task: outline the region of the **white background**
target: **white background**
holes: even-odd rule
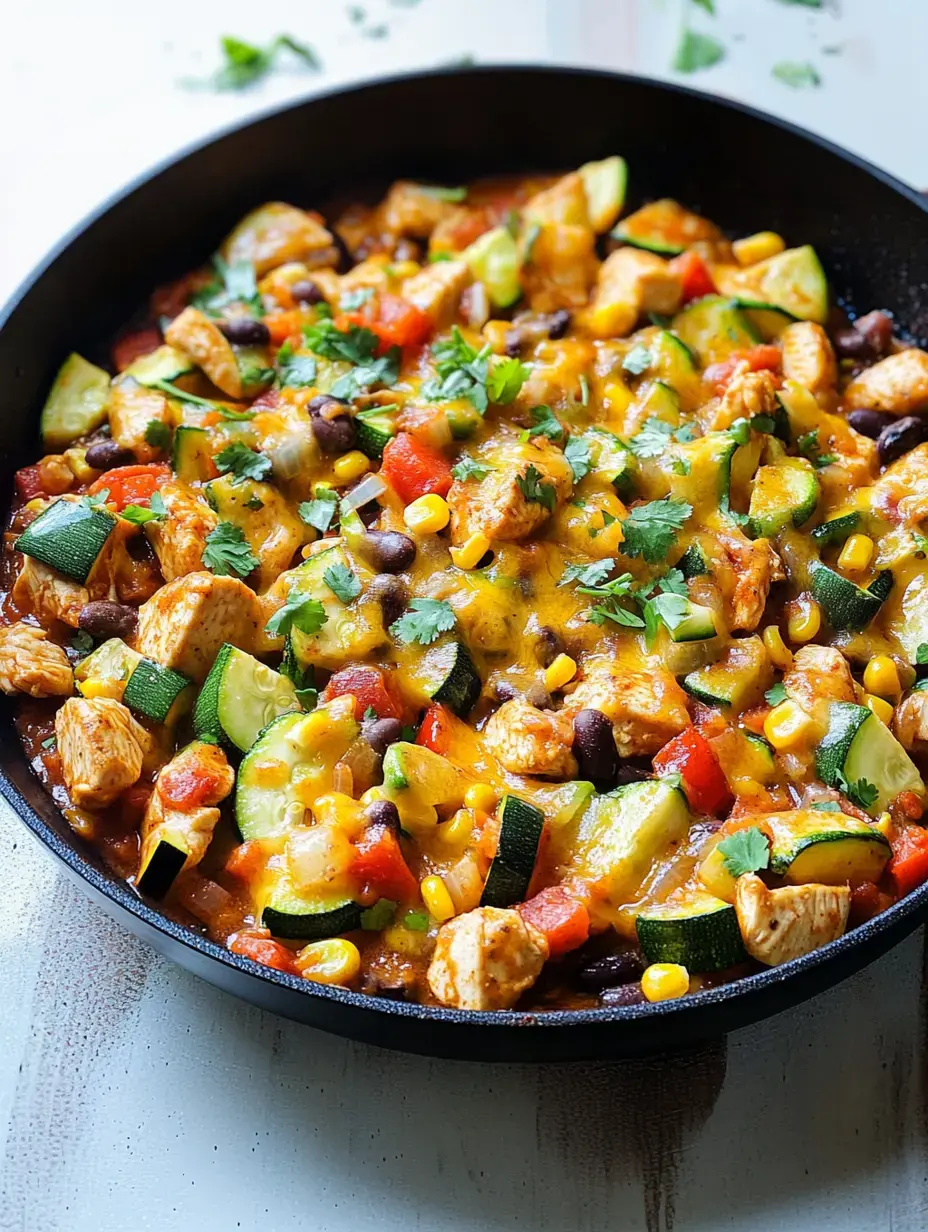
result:
[[[166,964],[84,902],[5,809],[0,818],[0,1230],[31,1232],[342,1229],[515,1230],[696,1230],[922,1232],[927,1227],[928,1013],[921,934],[871,970],[808,1005],[687,1056],[614,1066],[486,1067],[409,1058],[337,1040],[245,1007]],[[272,8],[238,1],[31,3],[3,12],[4,66],[0,76],[0,300],[61,234],[117,186],[179,146],[247,114],[323,85],[472,54],[482,61],[544,60],[612,66],[668,78],[681,6],[654,0],[423,0],[413,5],[368,0],[364,27],[388,24],[387,39],[365,37],[340,2],[281,0]],[[771,0],[717,0],[717,20],[695,10],[694,25],[726,43],[727,60],[691,82],[756,104],[831,136],[918,186],[928,186],[924,57],[928,16],[923,0],[835,0],[821,13]],[[284,30],[314,45],[325,62],[324,74],[276,76],[253,94],[225,95],[183,89],[177,81],[209,72],[220,33],[264,42]],[[769,75],[778,60],[812,61],[824,79],[818,90],[790,90]],[[811,184],[808,190],[828,198],[828,184]]]

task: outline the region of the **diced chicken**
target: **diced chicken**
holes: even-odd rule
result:
[[[112,439],[121,446],[132,451],[139,464],[151,462],[159,456],[160,449],[147,439],[151,434],[150,424],[169,426],[171,419],[169,402],[165,395],[129,380],[119,380],[112,385],[109,406],[109,420]]]
[[[451,532],[453,544],[460,545],[476,532],[482,532],[492,541],[519,541],[530,536],[571,493],[573,482],[571,468],[560,449],[544,438],[534,438],[528,442],[508,441],[494,451],[489,459],[493,469],[480,481],[454,482],[447,498],[452,511]]]
[[[36,698],[55,696],[69,697],[73,691],[73,673],[64,650],[58,645],[48,640],[46,632],[40,628],[18,622],[12,626],[0,628],[0,689],[7,694],[24,693]]]
[[[187,484],[177,480],[163,485],[160,493],[167,513],[164,517],[146,524],[145,531],[154,548],[165,582],[203,569],[202,555],[206,537],[218,524],[217,516],[204,501],[199,498]]]
[[[760,415],[773,415],[777,408],[776,383],[772,373],[768,370],[752,371],[745,370],[735,374],[721,398],[710,401],[700,416],[706,431],[717,431],[727,429],[739,419],[751,419]]]
[[[588,340],[572,338],[550,340],[546,338],[536,345],[528,357],[530,361],[529,373],[514,403],[514,410],[525,413],[540,405],[547,405],[556,411],[567,411],[573,408],[584,377],[588,374],[593,358],[592,346]]]
[[[503,704],[488,721],[484,734],[487,748],[507,770],[513,773],[568,779],[577,775],[577,762],[572,753],[573,731],[572,716],[564,712],[542,711],[522,699],[514,699]]]
[[[672,675],[665,670],[637,671],[618,666],[612,659],[602,658],[590,664],[584,677],[565,700],[565,713],[576,714],[580,709],[599,709],[612,723],[617,751],[622,758],[655,753],[674,736],[684,730],[689,722],[685,694]]]
[[[735,904],[738,922],[745,948],[752,957],[768,966],[776,966],[817,949],[840,937],[846,928],[850,904],[850,887],[807,884],[768,890],[763,881],[753,873],[738,877],[735,893]]]
[[[221,517],[239,525],[252,552],[260,562],[254,587],[260,591],[271,586],[284,571],[288,569],[296,553],[303,543],[306,527],[279,490],[270,484],[257,482],[227,484],[220,480],[214,488]],[[261,501],[260,508],[250,507],[248,502]]]
[[[234,352],[230,343],[216,323],[197,308],[188,307],[172,321],[165,332],[165,339],[171,345],[187,353],[217,387],[231,398],[242,398],[244,390],[242,375]]]
[[[682,278],[671,270],[667,261],[652,253],[629,247],[616,249],[600,267],[595,295],[589,309],[583,316],[583,321],[595,337],[607,337],[626,334],[632,329],[639,316],[648,312],[672,314],[679,308],[682,296]]]
[[[481,907],[448,921],[440,929],[428,973],[428,981],[432,992],[443,1005],[470,1010],[495,1010],[511,1008],[522,994],[536,981],[550,952],[546,938],[514,910],[489,907]]]
[[[804,645],[794,653],[793,665],[783,678],[783,684],[788,695],[810,714],[815,711],[817,703],[824,701],[854,702],[856,698],[854,683],[849,665],[839,649],[816,645]]]
[[[271,269],[286,262],[299,261],[312,268],[338,265],[339,253],[331,234],[314,215],[282,202],[270,202],[259,207],[243,218],[222,245],[221,252],[227,263],[246,262],[254,265],[256,276],[260,278]]]
[[[928,517],[928,442],[917,446],[891,465],[873,486],[871,497],[872,507],[892,520],[912,525]]]
[[[391,187],[380,208],[380,214],[384,230],[395,236],[406,236],[418,239],[428,238],[434,229],[453,209],[453,203],[444,200],[418,183],[406,181],[396,181]]]
[[[822,326],[812,321],[797,321],[786,327],[781,336],[783,374],[787,378],[795,380],[817,396],[832,392],[837,383],[837,366],[834,351]]]
[[[64,780],[73,803],[77,806],[91,809],[107,807],[123,791],[138,780],[151,739],[149,735],[122,703],[108,698],[69,698],[56,714],[55,727]]]
[[[763,615],[771,584],[785,577],[779,556],[767,539],[749,540],[738,531],[716,533],[716,537],[726,556],[713,571],[725,599],[727,624],[730,630],[751,631],[756,629]]]
[[[20,610],[33,612],[41,621],[58,620],[77,629],[80,610],[90,601],[87,589],[75,581],[66,578],[48,566],[29,557],[24,557],[22,568],[14,584],[12,595],[13,601]]]
[[[849,383],[844,394],[844,404],[849,409],[862,408],[884,411],[898,415],[905,415],[928,409],[928,352],[913,348],[891,355],[862,372]]]
[[[586,192],[581,175],[577,172],[571,172],[531,197],[524,206],[523,214],[526,219],[536,223],[587,227],[591,226]]]
[[[188,852],[184,869],[196,866],[205,854],[220,816],[219,804],[230,794],[234,785],[235,775],[222,750],[211,744],[193,742],[177,754],[160,772],[146,810],[141,829],[142,844],[140,866],[144,868],[154,847],[163,839]],[[197,790],[195,803],[190,799],[189,784],[195,781]]]
[[[558,223],[545,223],[540,226],[531,248],[530,259],[523,264],[522,279],[526,302],[533,312],[548,313],[562,309],[581,309],[586,304],[597,273],[598,263],[595,250],[596,236],[590,224],[572,225]]]
[[[428,315],[438,330],[447,327],[454,318],[461,295],[472,280],[471,268],[464,261],[452,260],[429,265],[403,282],[401,292],[403,297]]]
[[[895,710],[894,727],[897,737],[905,749],[922,754],[928,752],[928,691],[919,690],[911,693]]]
[[[256,596],[244,583],[233,577],[213,575],[207,572],[196,572],[176,579],[163,587],[140,609],[136,646],[140,653],[199,682],[203,681],[222,645],[227,642],[249,652],[257,637],[260,615]]]

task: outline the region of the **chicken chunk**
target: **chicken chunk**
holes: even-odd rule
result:
[[[810,714],[814,713],[817,703],[835,701],[854,702],[856,698],[854,683],[849,665],[839,649],[816,645],[804,645],[794,653],[793,665],[783,678],[783,684],[788,695]]]
[[[395,181],[379,209],[383,228],[392,235],[423,239],[428,238],[434,229],[453,209],[453,203],[447,201],[418,183],[406,181]]]
[[[260,615],[256,595],[239,579],[197,571],[176,579],[163,587],[140,608],[136,647],[142,654],[199,682],[203,681],[222,645],[228,642],[244,650],[251,650],[257,637]]]
[[[331,234],[314,215],[282,202],[271,202],[258,207],[241,220],[222,245],[221,254],[228,263],[245,262],[252,264],[259,279],[273,268],[286,262],[301,262],[311,268],[338,265],[339,253]]]
[[[62,575],[48,566],[29,557],[23,557],[23,565],[12,590],[12,599],[19,610],[32,612],[42,621],[59,620],[73,628],[77,628],[80,611],[89,601],[89,591],[79,583]]]
[[[648,312],[671,314],[679,309],[682,296],[682,278],[670,269],[667,261],[652,253],[629,247],[616,249],[600,267],[594,299],[583,319],[592,334],[600,338],[626,334],[632,329],[639,316]]]
[[[844,394],[845,406],[849,409],[863,408],[884,411],[901,416],[928,409],[928,352],[913,348],[891,355],[862,372],[849,383]]]
[[[613,660],[603,658],[590,664],[584,677],[565,700],[565,711],[572,715],[583,709],[598,709],[611,721],[617,750],[621,757],[652,754],[658,751],[673,737],[685,729],[689,722],[685,694],[672,675],[664,670],[638,671],[618,666]]]
[[[150,424],[170,425],[171,417],[168,399],[160,392],[137,384],[129,379],[115,382],[112,387],[109,406],[109,420],[112,439],[121,446],[132,451],[138,463],[145,464],[159,457],[160,449],[147,440],[151,433]]]
[[[571,172],[534,195],[524,206],[523,213],[525,218],[538,224],[590,227],[588,200],[582,177],[578,172]]]
[[[873,486],[871,496],[872,507],[891,520],[912,525],[928,517],[928,442],[917,446],[891,465]]]
[[[454,318],[461,295],[472,280],[472,273],[467,263],[460,260],[450,260],[429,265],[403,282],[401,295],[428,315],[437,330],[446,328]]]
[[[64,650],[57,644],[49,641],[45,630],[20,622],[0,629],[0,689],[7,694],[24,693],[36,698],[55,696],[69,697],[73,691],[73,673]]]
[[[187,353],[217,387],[231,398],[242,398],[244,391],[243,379],[236,356],[229,341],[221,331],[218,325],[197,308],[188,307],[172,321],[165,332],[165,339],[171,345]]]
[[[146,523],[145,530],[157,557],[164,580],[170,581],[203,568],[202,556],[206,537],[217,525],[218,517],[183,481],[177,480],[164,485],[160,492],[167,512],[163,518]]]
[[[745,418],[750,420],[759,415],[773,415],[777,409],[776,384],[773,374],[769,370],[749,371],[745,369],[733,377],[721,398],[709,401],[700,416],[706,431],[720,431],[728,428],[738,420]]]
[[[910,751],[922,754],[928,752],[928,691],[919,690],[911,693],[895,710],[894,727],[896,735],[903,747]]]
[[[727,623],[730,630],[749,631],[756,629],[762,618],[771,585],[785,576],[780,558],[768,540],[762,538],[751,541],[738,531],[718,532],[716,536],[724,555],[713,570],[713,576],[720,586],[725,602]]]
[[[460,545],[479,530],[492,541],[517,541],[525,539],[543,524],[554,510],[566,501],[572,489],[573,482],[571,469],[561,450],[545,439],[536,438],[528,442],[508,441],[491,453],[492,470],[480,481],[454,482],[447,498],[452,511],[451,532],[453,544]]]
[[[444,1005],[466,1010],[495,1010],[512,1008],[522,993],[534,984],[549,956],[547,939],[515,910],[489,907],[480,907],[450,920],[441,927],[428,973],[428,982],[433,994]]]
[[[781,336],[783,373],[785,377],[795,380],[817,396],[834,391],[837,380],[837,366],[835,354],[825,331],[819,324],[809,321],[797,321],[786,327]]]
[[[572,716],[564,712],[542,711],[522,699],[514,699],[503,704],[488,721],[484,734],[487,748],[507,770],[513,773],[568,779],[577,775],[577,762],[572,753],[573,733]]]
[[[121,792],[136,782],[141,774],[144,757],[151,744],[151,737],[122,703],[108,698],[69,698],[55,716],[55,729],[65,783],[74,805],[90,809],[102,808],[113,802]]]
[[[846,928],[850,904],[850,887],[807,884],[769,890],[756,874],[747,874],[738,878],[735,891],[735,905],[738,922],[745,948],[752,957],[768,966],[776,966],[817,949],[840,937]]]
[[[214,745],[196,741],[180,751],[160,772],[146,810],[141,829],[142,841],[140,867],[144,868],[159,842],[166,841],[188,853],[183,869],[196,866],[205,854],[220,816],[219,804],[231,793],[236,777],[223,751]],[[185,799],[185,786],[195,777],[199,791],[196,805]]]

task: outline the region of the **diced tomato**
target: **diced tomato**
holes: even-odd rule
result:
[[[115,468],[104,473],[88,489],[89,495],[95,495],[104,490],[108,490],[107,504],[114,504],[118,512],[130,504],[147,505],[154,493],[171,478],[172,473],[170,465],[160,463],[133,465]]]
[[[741,724],[748,730],[755,734],[762,735],[764,728],[764,724],[772,708],[767,704],[763,704],[752,708],[742,713],[741,718]]]
[[[157,790],[164,801],[178,808],[189,810],[221,797],[227,774],[227,765],[225,757],[219,749],[212,746],[201,746],[196,754],[181,755],[162,770],[158,778]]]
[[[334,674],[324,688],[320,700],[325,703],[339,696],[352,695],[356,698],[355,717],[361,719],[368,708],[372,708],[376,713],[378,718],[399,718],[401,714],[399,707],[388,691],[383,672],[376,668],[368,666],[358,666],[346,668]]]
[[[717,293],[717,289],[708,268],[702,258],[696,252],[688,251],[673,258],[669,263],[670,270],[681,277],[683,286],[683,298],[684,302]]]
[[[230,875],[245,880],[249,880],[258,873],[265,863],[266,853],[261,843],[257,841],[245,841],[232,850],[224,865],[224,871]]]
[[[552,886],[543,890],[517,908],[523,918],[546,936],[550,949],[550,956],[555,958],[579,947],[588,939],[590,930],[590,918],[586,906],[575,898],[562,886]]]
[[[138,358],[152,352],[162,344],[162,335],[160,330],[157,326],[152,326],[126,334],[115,343],[111,352],[112,363],[120,372],[125,370]]]
[[[425,747],[437,753],[445,754],[450,747],[453,730],[453,719],[450,713],[442,704],[434,703],[426,710],[417,735],[416,743]]]
[[[703,381],[713,387],[717,394],[722,394],[738,371],[757,371],[766,369],[775,372],[779,371],[782,360],[782,353],[774,344],[760,344],[750,350],[733,352],[726,360],[707,366],[703,374]]]
[[[351,872],[362,884],[362,893],[404,902],[414,899],[418,893],[418,883],[405,861],[397,836],[388,826],[374,825],[368,828],[356,843],[357,851],[351,866]]]
[[[732,798],[728,784],[716,755],[705,739],[695,727],[690,727],[669,742],[653,759],[654,770],[659,774],[678,772],[681,776],[685,793],[693,810],[698,813],[716,815],[728,807]]]
[[[849,920],[849,925],[853,927],[863,923],[872,918],[892,905],[893,900],[891,896],[883,892],[872,882],[865,882],[851,888],[851,898]]]
[[[433,330],[433,323],[428,314],[409,301],[395,295],[384,293],[378,298],[378,311],[377,320],[371,327],[378,335],[385,346],[416,347],[426,342]]]
[[[272,344],[279,347],[290,337],[299,334],[303,323],[308,320],[303,310],[297,308],[268,314],[262,319],[269,331]]]
[[[924,812],[924,805],[922,801],[913,791],[902,791],[893,801],[890,807],[890,811],[893,819],[897,824],[903,824],[908,821],[919,821]]]
[[[294,975],[300,974],[295,962],[293,953],[282,944],[269,938],[258,937],[246,933],[234,934],[229,938],[228,947],[232,952],[279,971]]]
[[[443,238],[448,245],[449,255],[454,256],[466,248],[494,225],[494,215],[505,216],[507,204],[501,199],[495,210],[488,207],[479,207],[462,210],[454,222],[445,225],[442,229]]]
[[[905,825],[891,838],[893,855],[888,866],[888,871],[893,878],[900,896],[907,894],[928,879],[928,831],[917,825]]]
[[[425,494],[433,493],[444,496],[449,492],[453,479],[450,463],[440,452],[404,432],[400,432],[385,448],[381,470],[382,477],[396,490],[405,505]]]
[[[14,480],[17,492],[23,501],[29,501],[43,493],[42,480],[42,474],[38,466],[34,465],[23,468],[15,473]]]

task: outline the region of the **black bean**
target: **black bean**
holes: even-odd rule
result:
[[[315,305],[324,301],[325,297],[319,286],[311,280],[303,279],[293,284],[290,289],[291,296],[296,302],[311,305]]]
[[[889,413],[866,409],[857,409],[850,412],[847,416],[848,423],[854,430],[871,439],[877,439],[885,428],[896,421],[896,416]]]
[[[405,237],[398,240],[392,257],[395,262],[410,261],[421,263],[423,258],[423,253],[421,245],[414,240]]]
[[[353,418],[347,408],[350,404],[341,399],[326,395],[318,395],[310,401],[308,408],[316,441],[324,454],[337,455],[350,451],[354,447],[356,436],[356,429]]]
[[[369,528],[379,517],[383,509],[376,500],[371,500],[356,509],[356,512],[365,526]]]
[[[104,471],[116,467],[134,463],[136,459],[133,451],[120,445],[111,439],[97,441],[88,446],[86,453],[86,461],[89,466],[95,469]]]
[[[892,319],[888,313],[880,310],[875,310],[859,318],[855,323],[854,328],[865,340],[871,354],[874,358],[882,358],[889,352],[893,335],[893,326]]]
[[[130,606],[108,601],[94,601],[83,606],[78,617],[78,625],[81,630],[100,640],[116,637],[126,639],[134,633],[138,622],[138,610]]]
[[[503,702],[513,700],[520,696],[519,690],[511,681],[503,680],[495,684],[494,695],[498,701]]]
[[[364,537],[364,546],[368,556],[378,571],[390,574],[402,572],[411,566],[416,556],[416,544],[412,538],[400,532],[390,531],[369,531]]]
[[[651,776],[653,769],[650,759],[646,757],[633,757],[625,759],[620,759],[616,782],[621,785],[644,780]]]
[[[640,983],[631,983],[611,989],[605,990],[601,996],[601,1005],[614,1007],[623,1006],[630,1006],[644,1003],[646,999],[642,991]]]
[[[521,331],[515,328],[507,331],[504,340],[505,352],[508,357],[513,358],[517,358],[520,356],[523,343],[523,337]]]
[[[361,734],[364,739],[377,754],[382,757],[390,745],[400,740],[402,736],[402,725],[398,719],[391,717],[365,720],[362,724]]]
[[[574,733],[573,750],[579,764],[579,777],[600,784],[611,783],[616,777],[619,766],[611,722],[601,711],[590,708],[579,711],[574,720]]]
[[[543,626],[539,631],[538,638],[535,648],[535,656],[541,666],[548,667],[559,654],[564,652],[564,641],[555,630],[547,626]]]
[[[597,959],[580,968],[574,975],[574,979],[578,986],[586,991],[598,992],[639,980],[646,965],[641,955],[636,950],[631,949]]]
[[[249,317],[242,316],[220,322],[219,327],[221,331],[231,344],[243,346],[264,346],[270,343],[270,333],[266,324],[262,321]]]
[[[881,465],[887,466],[928,439],[928,419],[915,416],[905,416],[886,427],[879,435],[877,446]]]
[[[383,615],[384,624],[388,626],[394,623],[402,614],[408,600],[408,589],[405,582],[400,577],[387,573],[378,573],[371,581],[368,587],[367,596],[371,598],[375,598],[380,602]]]
[[[550,339],[556,340],[564,337],[571,324],[571,315],[569,311],[565,309],[561,309],[552,313],[548,318],[548,335]]]
[[[370,826],[384,826],[395,831],[400,830],[400,817],[396,806],[392,801],[384,800],[377,800],[367,806],[365,812],[366,820]]]
[[[839,359],[864,360],[872,358],[871,350],[867,339],[854,328],[851,327],[837,330],[833,336],[833,347]]]

